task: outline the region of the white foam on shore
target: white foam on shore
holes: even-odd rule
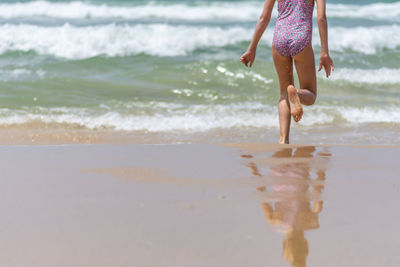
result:
[[[99,18],[110,19],[114,18],[131,19],[148,19],[150,18],[183,20],[192,21],[223,20],[246,21],[256,21],[262,12],[263,5],[263,1],[246,1],[203,3],[199,2],[183,3],[157,3],[151,1],[143,5],[124,4],[125,6],[105,4],[95,4],[81,1],[65,2],[50,2],[41,0],[22,3],[6,3],[0,4],[0,18],[8,18],[45,17],[63,19],[84,19]],[[333,4],[327,4],[327,13],[330,18],[336,17],[341,18],[357,18],[378,20],[399,21],[400,13],[400,2],[393,3],[379,3],[363,5]],[[274,16],[276,16],[276,7],[274,10]]]
[[[0,110],[0,126],[19,125],[37,121],[49,124],[56,123],[79,126],[94,130],[104,128],[113,129],[119,131],[171,132],[175,131],[192,132],[201,132],[216,129],[279,128],[277,108],[257,103],[248,103],[225,105],[193,105],[186,107],[176,104],[160,103],[153,106],[151,114],[143,114],[143,112],[133,113],[122,113],[110,110],[96,111],[80,108],[38,108],[34,111],[24,110],[10,110],[4,109]],[[334,107],[316,106],[305,108],[305,114],[302,120],[298,125],[303,126],[330,125],[334,122],[338,125],[370,123],[400,123],[400,108],[394,107],[376,108]]]
[[[334,82],[339,81],[346,81],[352,83],[380,84],[400,84],[400,69],[391,69],[387,68],[373,69],[359,69],[341,68],[336,70],[331,76],[329,80]],[[321,76],[324,74],[322,73],[319,75]]]
[[[183,56],[200,48],[219,47],[250,41],[252,34],[252,30],[239,26],[226,28],[210,26],[193,26],[158,24],[121,25],[113,24],[79,27],[66,24],[61,26],[45,27],[26,24],[7,24],[0,26],[0,54],[9,51],[34,51],[39,54],[48,55],[70,59],[83,59],[102,55],[111,57],[135,55],[140,53],[156,56]],[[395,49],[400,46],[400,25],[349,28],[335,27],[330,28],[330,48],[337,51],[352,50],[360,53],[373,54],[383,49]],[[263,37],[262,42],[270,46],[272,42],[273,29],[268,28]],[[314,28],[314,44],[319,45],[318,31]]]
[[[150,106],[153,110],[152,115],[136,114],[126,114],[115,111],[94,112],[84,108],[37,108],[34,112],[26,110],[10,111],[12,110],[0,110],[0,125],[4,125],[22,124],[34,121],[40,121],[46,123],[57,123],[77,125],[90,129],[107,128],[111,128],[116,130],[135,131],[163,132],[164,131],[205,131],[218,128],[241,128],[265,126],[272,127],[277,124],[277,112],[265,106],[255,103],[251,104],[233,105],[193,105],[186,107],[176,104],[161,103]]]
[[[342,117],[346,119],[348,122],[356,124],[365,123],[400,123],[400,108],[394,107],[383,109],[379,109],[371,107],[359,108],[339,107],[338,110]]]

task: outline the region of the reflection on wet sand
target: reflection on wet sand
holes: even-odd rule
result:
[[[267,179],[268,185],[257,188],[263,199],[262,207],[267,222],[285,235],[285,239],[283,243],[283,256],[292,266],[301,267],[306,267],[306,259],[309,253],[308,241],[305,237],[304,231],[319,228],[319,214],[322,210],[323,202],[321,199],[321,193],[324,188],[324,184],[327,161],[330,155],[327,151],[317,153],[315,146],[306,146],[308,147],[289,148],[285,148],[275,152],[269,162],[268,166],[270,172]],[[243,155],[242,157],[251,160],[248,164],[251,170],[253,176],[263,177],[254,159],[251,155]],[[319,164],[314,164],[317,159]]]

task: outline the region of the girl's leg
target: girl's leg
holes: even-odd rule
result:
[[[289,103],[291,110],[291,114],[296,122],[300,121],[302,117],[303,113],[302,104],[311,105],[315,102],[316,98],[316,73],[315,68],[314,55],[312,47],[310,43],[303,51],[293,57],[298,75],[301,89],[296,89],[293,85],[289,85],[287,89],[288,93],[288,97]]]
[[[272,53],[275,66],[278,75],[280,87],[280,97],[278,105],[279,116],[280,130],[280,137],[279,144],[289,144],[289,137],[291,117],[290,108],[288,98],[288,94],[287,89],[289,85],[293,85],[293,65],[292,58],[288,58],[281,55],[279,53],[273,46],[272,49]]]
[[[293,57],[295,64],[296,69],[298,76],[301,89],[297,89],[297,94],[301,103],[305,105],[311,105],[315,102],[317,94],[316,71],[315,67],[314,54],[311,44],[309,44],[304,50],[297,55]]]

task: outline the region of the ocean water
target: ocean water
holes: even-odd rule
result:
[[[107,130],[140,135],[153,134],[173,136],[173,142],[180,142],[180,136],[201,135],[200,141],[276,141],[278,137],[277,101],[279,96],[278,83],[271,56],[272,35],[277,13],[275,9],[270,25],[259,44],[256,61],[252,69],[245,68],[239,61],[239,57],[247,48],[263,6],[263,1],[177,0],[129,0],[39,1],[1,1],[0,7],[0,128],[24,125],[60,125],[69,128],[86,128],[94,131]],[[337,69],[329,79],[318,73],[318,99],[315,105],[305,108],[305,115],[300,123],[292,126],[292,139],[297,142],[330,143],[400,144],[400,1],[353,0],[329,0],[327,4],[330,52]],[[313,44],[317,62],[320,47],[317,26],[314,20]]]

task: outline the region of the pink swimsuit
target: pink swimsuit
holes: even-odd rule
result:
[[[273,45],[280,54],[286,57],[291,57],[298,54],[310,44],[312,40],[312,20],[314,5],[314,3],[309,0],[283,0],[278,3],[278,16],[275,28],[273,40]]]

